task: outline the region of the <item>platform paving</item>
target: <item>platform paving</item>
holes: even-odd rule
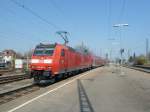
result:
[[[35,92],[22,97],[15,100],[2,105],[0,105],[0,112],[150,112],[150,74],[144,72],[138,71],[131,69],[122,67],[121,69],[112,65],[98,68],[90,71],[71,78],[43,88]]]

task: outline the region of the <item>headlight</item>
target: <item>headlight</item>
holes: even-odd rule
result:
[[[48,63],[48,64],[52,63],[52,60],[50,59],[46,59],[45,58],[44,63]]]
[[[39,59],[31,59],[31,63],[39,63]]]

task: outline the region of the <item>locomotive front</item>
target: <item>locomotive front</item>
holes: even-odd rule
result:
[[[52,69],[53,59],[53,55],[55,50],[56,44],[40,44],[38,45],[37,45],[35,49],[31,58],[31,65],[30,63],[31,74],[34,78],[34,81],[37,83],[46,82],[44,81],[48,80],[52,78]]]

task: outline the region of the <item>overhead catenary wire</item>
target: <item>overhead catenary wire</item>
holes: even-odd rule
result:
[[[8,8],[0,7],[0,9],[2,9],[3,11],[8,12],[8,14],[10,14],[16,17],[18,16],[15,11],[12,10]],[[19,36],[18,39],[22,40],[22,39],[30,40],[28,38],[24,37],[25,34],[27,34],[25,32],[22,32],[22,31],[15,31],[14,33],[17,34]],[[36,37],[36,38],[32,38],[32,39],[36,39],[38,41],[44,38],[40,38],[39,37],[32,34],[32,37]],[[10,23],[15,25],[15,26],[20,24],[18,24],[18,21],[14,21]],[[1,39],[2,37],[8,37],[8,36],[5,36],[5,34],[2,34],[2,37],[0,37]],[[6,19],[0,18],[1,20],[5,20]],[[19,18],[19,20],[22,20],[22,18]],[[11,25],[12,27],[13,25]],[[21,37],[21,38],[19,38],[19,37]],[[1,31],[0,34],[1,34]],[[11,16],[12,17],[12,16]],[[10,24],[9,24],[10,25]],[[7,35],[7,34],[6,35]],[[3,36],[4,35],[4,36]],[[16,38],[17,38],[17,37]],[[10,38],[9,39],[10,39]]]
[[[117,23],[115,24],[122,24],[122,22],[124,15],[126,4],[126,0],[122,0],[121,5],[122,3],[119,15],[117,19]],[[121,30],[121,28],[120,30],[119,32],[122,33],[120,32]],[[115,33],[117,33],[116,31]],[[122,34],[120,34],[120,35],[121,35]]]
[[[124,11],[125,13],[126,0],[122,0],[122,2],[120,3],[122,3],[120,11],[118,18],[118,22],[117,20],[118,23],[116,23],[121,25],[122,23],[123,25],[122,21],[123,23],[122,19],[123,21]],[[124,48],[123,47],[122,34],[122,28],[120,26],[118,30],[119,35],[120,45],[120,49]],[[116,33],[117,35],[117,32]]]
[[[111,30],[111,9],[112,5],[111,4],[111,0],[108,0],[108,38],[110,38]]]
[[[26,6],[25,5],[20,3],[20,2],[15,1],[17,0],[9,0],[12,2],[17,5],[17,6],[22,8],[26,10],[28,12],[34,16],[38,18],[42,21],[48,24],[54,28],[58,30],[62,29],[61,28],[53,23],[49,21],[43,17],[41,16],[30,8]]]
[[[52,5],[63,18],[65,18],[66,22],[67,20],[67,25],[72,27],[73,29],[74,26],[72,21],[70,17],[69,19],[70,15],[63,10],[63,7],[60,7],[63,5],[61,5],[57,2],[54,0],[48,0],[48,2],[49,2],[48,6],[51,6],[49,5],[50,3]],[[68,22],[69,22],[69,23],[68,24]]]
[[[58,11],[63,15],[65,16],[64,13],[60,7],[61,6],[57,6],[59,5],[53,0],[48,0],[51,4],[52,6],[53,4],[53,8],[54,6],[56,10],[57,8],[57,12]]]
[[[9,37],[4,34],[0,33],[0,38],[4,40],[11,41]],[[16,36],[12,37],[18,40],[19,38],[20,41],[24,41],[24,39],[25,39],[30,42],[32,42],[30,40],[23,37],[20,38]]]
[[[110,0],[106,1],[108,2],[108,8],[107,6],[108,10],[107,8],[108,12],[107,11],[108,15],[107,14],[108,20],[107,19],[108,22],[108,39],[111,43],[110,39],[111,41],[111,36],[112,22],[111,23],[112,16],[111,18],[112,14],[112,10],[111,12],[112,6],[112,1]],[[111,51],[112,53],[112,47],[111,45],[109,49],[111,50],[108,51],[110,56],[110,60],[111,58],[111,53],[112,55]],[[110,45],[108,41],[108,45],[109,44],[108,46]]]
[[[126,0],[122,0],[122,5],[119,16],[118,21],[118,22],[122,22],[125,10],[126,2]]]

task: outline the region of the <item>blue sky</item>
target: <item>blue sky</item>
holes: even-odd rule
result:
[[[50,43],[58,42],[59,43],[63,43],[63,40],[54,33],[59,30],[65,30],[71,33],[71,37],[69,39],[69,45],[73,47],[80,44],[82,42],[98,55],[102,54],[103,55],[108,52],[112,51],[112,57],[118,56],[118,51],[120,48],[119,40],[120,36],[120,32],[118,28],[111,27],[115,24],[126,23],[130,25],[127,27],[121,28],[121,35],[122,41],[121,45],[125,50],[126,56],[128,49],[131,55],[134,51],[138,54],[145,53],[145,38],[150,38],[150,13],[149,15],[150,7],[150,0],[14,0],[29,8],[48,21],[58,26],[60,28],[55,28],[36,17],[24,9],[19,7],[10,0],[0,0],[0,50],[11,48],[17,50],[15,51],[24,52],[30,49],[34,48],[35,45],[41,42]],[[112,41],[110,38],[116,39]]]

